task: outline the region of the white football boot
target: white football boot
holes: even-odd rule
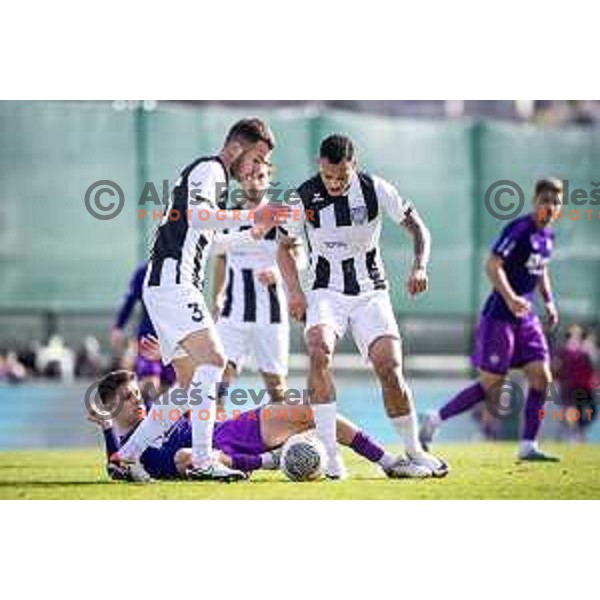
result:
[[[327,463],[327,467],[325,470],[325,475],[327,479],[334,480],[342,480],[347,479],[348,475],[346,468],[340,453],[336,452],[335,456],[329,456]]]
[[[400,457],[396,460],[392,466],[387,469],[382,468],[388,478],[399,479],[420,479],[432,477],[432,472],[430,468],[415,463],[409,459]]]
[[[432,476],[438,478],[445,477],[449,472],[449,466],[445,461],[434,455],[424,451],[412,454],[407,454],[407,456],[412,463],[428,468],[431,472]]]

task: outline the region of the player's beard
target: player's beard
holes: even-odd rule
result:
[[[240,172],[241,166],[247,154],[247,150],[241,153],[232,163],[230,167],[230,171],[233,178],[239,182],[241,179]]]

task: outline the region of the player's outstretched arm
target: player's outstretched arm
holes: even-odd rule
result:
[[[495,254],[491,254],[486,264],[486,272],[494,288],[503,298],[514,315],[520,318],[528,314],[531,309],[531,304],[527,299],[517,295],[514,291],[509,281],[504,268],[504,260]]]
[[[226,256],[223,254],[219,254],[215,257],[213,271],[213,287],[212,291],[213,305],[213,315],[216,319],[220,315],[222,307],[225,280],[226,264]]]
[[[107,458],[108,459],[119,450],[120,444],[117,436],[111,421],[103,418],[89,411],[87,419],[91,422],[99,426],[102,430]]]
[[[427,268],[429,263],[431,250],[431,235],[426,225],[414,207],[407,214],[400,224],[412,235],[414,246],[414,260],[411,272],[407,282],[407,288],[410,295],[415,295],[427,291],[429,284],[427,272]]]

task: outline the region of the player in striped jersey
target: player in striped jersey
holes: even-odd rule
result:
[[[273,134],[265,123],[257,119],[245,119],[238,122],[230,129],[222,149],[217,156],[199,158],[185,168],[175,186],[171,201],[157,232],[144,285],[143,299],[159,339],[163,361],[174,366],[177,376],[176,390],[187,390],[193,431],[192,464],[185,473],[189,479],[230,481],[244,479],[244,473],[229,468],[212,457],[212,439],[216,410],[215,400],[217,383],[221,381],[224,365],[223,349],[201,291],[207,254],[215,230],[228,227],[237,220],[250,221],[248,211],[217,211],[227,193],[230,175],[239,180],[241,165],[251,163],[253,169],[268,161],[275,144]],[[112,460],[121,468],[127,470],[131,479],[145,481],[150,480],[139,459],[146,448],[173,424],[167,419],[161,419],[152,411]],[[270,210],[255,210],[255,218],[262,217],[264,225],[273,216]],[[252,239],[256,232],[252,229],[237,234],[238,241]],[[168,390],[159,400],[162,407],[174,399]],[[192,398],[192,391],[198,392],[201,384],[201,404]],[[199,417],[205,411],[208,418]]]
[[[212,248],[216,255],[215,268],[215,281],[213,290],[218,317],[217,328],[223,344],[227,363],[223,379],[223,384],[229,384],[237,376],[248,359],[252,359],[263,378],[272,401],[281,402],[287,386],[289,343],[289,322],[287,300],[277,262],[278,243],[296,246],[281,225],[270,229],[262,239],[251,240],[244,244],[231,243],[233,230],[217,234]],[[255,208],[270,185],[270,165],[263,164],[256,173],[249,172],[241,183],[245,196],[245,208]],[[242,225],[236,231],[242,231],[250,226]]]
[[[426,291],[428,287],[427,269],[430,250],[430,234],[413,205],[401,197],[393,186],[381,178],[357,171],[353,144],[347,136],[333,135],[323,141],[320,148],[320,173],[299,186],[298,193],[302,203],[303,227],[310,258],[310,291],[303,293],[293,257],[282,248],[280,264],[288,289],[290,311],[296,319],[306,319],[305,335],[310,361],[308,387],[311,391],[317,434],[324,444],[328,455],[327,475],[333,479],[344,478],[345,469],[337,448],[335,435],[336,395],[332,372],[332,363],[336,341],[350,328],[354,339],[363,356],[370,360],[381,384],[386,412],[403,441],[408,457],[414,464],[428,468],[434,476],[444,476],[449,469],[442,460],[425,452],[419,441],[416,414],[411,391],[403,377],[400,335],[391,304],[379,246],[383,213],[405,228],[414,238],[415,258],[407,283],[408,293],[413,296]],[[298,232],[297,220],[287,224]]]

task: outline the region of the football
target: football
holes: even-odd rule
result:
[[[325,449],[321,442],[314,435],[298,434],[289,438],[282,448],[281,463],[281,469],[286,475],[290,479],[294,481],[312,481],[320,478],[323,474],[326,460]]]

